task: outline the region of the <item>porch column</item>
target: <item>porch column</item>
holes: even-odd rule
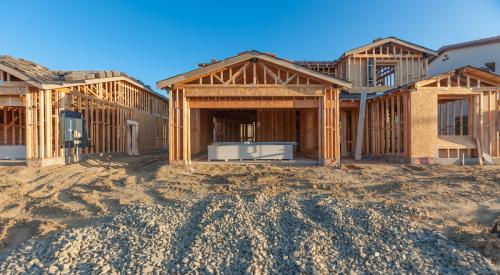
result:
[[[324,119],[324,112],[325,96],[324,96],[320,98],[319,97],[318,104],[318,160],[320,165],[324,165],[326,164],[325,159],[325,155],[326,147],[325,140],[324,136],[326,132],[326,127]]]
[[[182,101],[182,110],[183,118],[182,116],[183,123],[182,121],[183,132],[182,136],[183,136],[182,148],[183,156],[183,160],[184,164],[188,165],[191,164],[191,147],[190,114],[190,110],[189,105],[187,99],[185,95],[185,90],[183,90]]]
[[[320,136],[320,141],[319,146],[321,149],[321,158],[320,164],[327,165],[334,165],[338,163],[339,159],[338,148],[339,148],[338,127],[338,100],[337,91],[332,89],[325,89],[325,95],[320,99],[319,106],[319,110]]]
[[[359,112],[358,119],[357,131],[356,142],[355,156],[355,160],[361,160],[362,154],[362,150],[364,131],[365,126],[364,124],[365,120],[366,104],[367,93],[364,91],[361,95]]]

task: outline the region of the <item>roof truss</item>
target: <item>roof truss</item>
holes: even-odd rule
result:
[[[420,81],[415,84],[417,88],[438,87],[444,87],[448,88],[452,87],[473,88],[483,88],[500,89],[500,76],[489,73],[473,67],[468,66],[456,70],[445,73]]]
[[[265,54],[252,51],[205,67],[158,82],[157,85],[160,88],[167,88],[173,85],[177,86],[190,85],[262,85],[298,85],[319,84],[331,86],[332,84],[342,87],[351,87],[350,83],[334,77],[308,69],[288,61]]]
[[[182,83],[177,84],[177,86],[194,85],[280,85],[329,85],[330,83],[316,78],[309,75],[290,70],[262,60],[247,60],[232,66],[224,67],[216,71],[212,71],[198,77]]]

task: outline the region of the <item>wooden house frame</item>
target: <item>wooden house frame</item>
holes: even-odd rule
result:
[[[169,91],[172,103],[169,109],[170,159],[172,163],[191,163],[191,157],[203,152],[212,141],[273,141],[278,140],[299,142],[299,153],[315,158],[322,164],[338,163],[340,157],[371,158],[382,158],[390,161],[420,163],[455,163],[460,161],[473,162],[487,158],[493,162],[500,162],[500,107],[500,77],[472,67],[466,67],[434,77],[428,77],[428,62],[438,53],[427,48],[393,37],[388,37],[346,52],[336,61],[304,61],[292,62],[267,54],[252,51],[218,62],[207,64],[202,68],[158,82],[158,87]],[[241,135],[229,136],[224,134],[239,128],[246,119],[243,110],[256,109],[257,122]],[[213,113],[209,110],[220,109],[236,119],[222,121],[222,139],[213,125]]]
[[[446,164],[466,162],[473,163],[477,160],[487,159],[494,163],[500,163],[500,76],[469,66],[402,86],[372,97],[367,100],[367,117],[364,132],[363,154],[367,157],[381,157],[389,160],[409,162],[417,164],[425,164],[436,163]]]
[[[30,165],[64,164],[67,153],[62,149],[59,117],[60,111],[67,110],[81,112],[85,120],[91,147],[83,148],[81,152],[84,155],[125,152],[128,135],[127,119],[139,122],[138,146],[141,152],[167,150],[167,99],[157,94],[144,85],[122,73],[116,72],[54,72],[34,63],[9,57],[0,57],[0,114],[2,118],[0,122],[0,146],[23,146],[24,157]]]
[[[360,95],[365,94],[365,98],[369,98],[374,95],[400,86],[427,78],[429,60],[438,54],[434,51],[395,37],[387,37],[345,52],[336,61],[323,61],[297,62],[297,64],[352,82],[352,87],[344,90],[340,97],[341,147],[341,157],[348,157],[354,156],[360,160],[367,136],[361,134],[361,130],[371,126],[371,114],[365,111],[370,108],[378,111],[377,115],[383,116],[381,108],[387,108],[390,113],[393,103],[396,112],[403,109],[403,99],[392,99],[376,107],[365,101],[363,103]],[[375,134],[381,134],[382,129],[377,129],[385,125],[373,125]],[[402,150],[404,144],[396,143],[394,147],[398,152]],[[391,145],[375,149],[380,151],[392,149]],[[404,136],[401,132],[401,143]]]
[[[207,150],[207,145],[217,140],[217,133],[238,133],[233,141],[243,141],[247,132],[241,130],[241,125],[249,125],[249,129],[256,127],[254,141],[293,141],[298,143],[300,153],[314,159],[319,163],[325,165],[337,163],[340,157],[339,140],[339,96],[341,88],[351,88],[350,83],[303,67],[275,56],[254,51],[249,51],[222,61],[214,63],[190,72],[157,82],[158,88],[168,90],[170,95],[169,116],[169,155],[170,163],[191,163],[192,157]],[[249,109],[255,111],[253,121],[241,122],[249,113]],[[212,120],[216,115],[218,120],[224,129],[215,129]]]

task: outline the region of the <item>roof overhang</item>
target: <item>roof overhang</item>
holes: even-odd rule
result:
[[[481,39],[470,41],[443,46],[438,50],[439,54],[441,54],[447,51],[450,51],[460,49],[485,45],[497,43],[500,43],[500,36],[494,36],[496,37],[492,37]]]
[[[103,82],[116,81],[125,81],[131,84],[139,87],[162,99],[167,100],[167,98],[155,92],[146,86],[130,78],[125,76],[121,76],[105,78],[98,78],[85,80],[81,80],[73,82],[49,83],[43,83],[39,81],[35,81],[34,79],[23,73],[4,64],[0,63],[0,70],[4,71],[16,77],[34,87],[45,90],[67,88],[81,85],[94,84]]]
[[[475,67],[471,66],[466,66],[460,68],[456,70],[456,72],[465,74],[474,75],[478,77],[480,79],[487,80],[495,84],[500,87],[500,75],[485,71]]]
[[[256,51],[250,51],[201,68],[163,80],[157,82],[157,87],[161,89],[166,89],[170,88],[174,85],[188,81],[209,73],[213,71],[216,71],[235,64],[254,58],[260,59],[286,68],[302,73],[344,88],[350,88],[353,86],[350,82],[334,77],[318,72],[312,70],[299,65],[287,60],[279,58],[263,53]]]
[[[38,88],[43,89],[42,84],[42,83],[33,80],[33,79],[19,71],[8,66],[4,64],[0,63],[0,70],[1,70],[20,79],[25,82],[33,86]]]
[[[407,84],[409,85],[422,86],[426,85],[431,80],[436,80],[445,78],[449,76],[460,75],[464,74],[466,75],[473,76],[478,79],[483,80],[491,85],[498,86],[500,89],[500,76],[480,69],[472,66],[465,66],[457,69],[445,72],[438,75],[432,76],[422,80],[415,82]]]

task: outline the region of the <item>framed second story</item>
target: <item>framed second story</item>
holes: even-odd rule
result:
[[[336,70],[338,77],[352,82],[353,88],[350,92],[365,91],[382,91],[394,87],[421,80],[426,78],[428,74],[428,63],[430,58],[437,55],[436,52],[424,47],[392,37],[381,39],[376,39],[371,43],[361,47],[345,52],[336,64]]]
[[[428,75],[429,62],[431,58],[437,56],[437,52],[424,47],[393,37],[389,37],[381,39],[377,39],[366,45],[347,51],[337,61],[309,61],[295,62],[298,64],[320,72],[328,74],[344,80],[350,81],[353,87],[348,91],[353,92],[378,92],[386,90],[409,83],[425,79]]]

